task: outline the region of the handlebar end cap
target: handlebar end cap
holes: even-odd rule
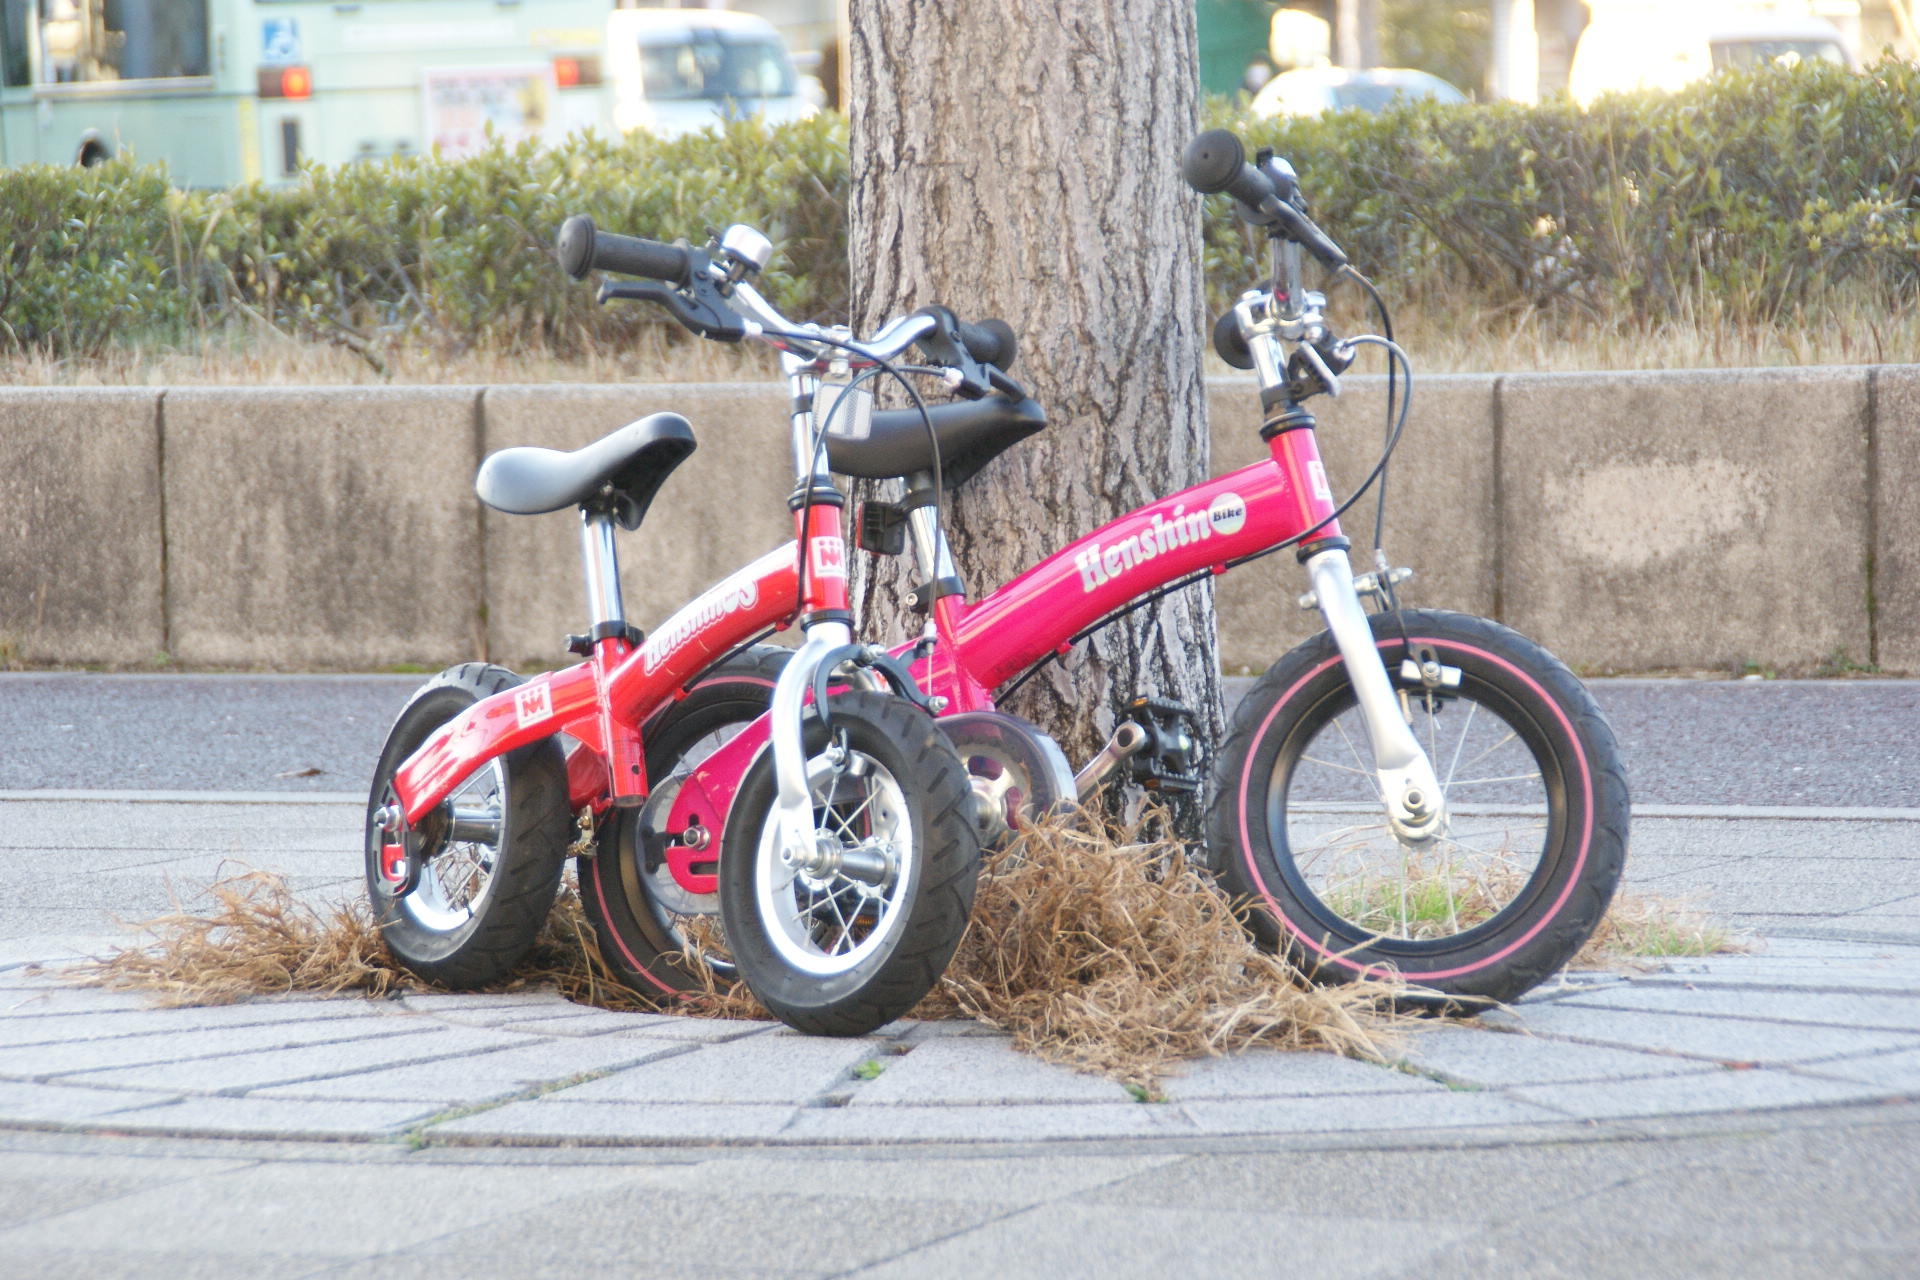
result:
[[[1213,129],[1201,133],[1190,142],[1183,157],[1182,170],[1184,179],[1193,190],[1202,194],[1212,194],[1226,190],[1239,175],[1245,163],[1245,149],[1237,136],[1227,129]]]
[[[564,220],[556,237],[556,251],[560,266],[567,276],[576,280],[584,279],[590,270],[594,249],[595,229],[590,219],[583,215],[573,215]]]

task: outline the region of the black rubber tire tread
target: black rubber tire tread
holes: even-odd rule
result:
[[[627,898],[639,809],[612,810],[600,824],[594,858],[579,863],[579,891],[603,961],[619,980],[640,993],[664,997],[704,989],[704,983],[682,963],[680,944],[650,916],[636,915]],[[646,722],[641,733],[649,782],[669,776],[692,744],[725,724],[758,718],[771,702],[772,686],[794,652],[778,645],[756,645],[702,674],[683,699],[668,704]]]
[[[727,823],[719,869],[722,922],[737,965],[751,992],[780,1020],[806,1035],[862,1036],[906,1014],[936,985],[957,948],[968,923],[978,883],[982,851],[972,816],[972,787],[966,769],[932,718],[905,700],[883,694],[850,692],[832,698],[833,724],[847,728],[849,745],[878,759],[899,784],[918,837],[911,855],[920,860],[918,885],[889,946],[846,974],[823,980],[790,967],[772,947],[754,902],[754,875],[758,840],[776,793],[771,750],[763,752],[743,779]],[[809,752],[824,749],[827,732],[811,711],[804,725]]]
[[[1588,761],[1594,800],[1592,839],[1580,878],[1557,913],[1533,938],[1506,957],[1455,977],[1421,982],[1439,997],[1412,996],[1407,1006],[1432,1011],[1475,1008],[1513,1000],[1564,967],[1602,922],[1620,878],[1628,849],[1629,789],[1613,732],[1591,693],[1565,665],[1529,638],[1493,620],[1447,611],[1406,609],[1402,615],[1378,614],[1370,618],[1376,640],[1401,641],[1403,634],[1453,640],[1495,653],[1528,674],[1566,716]],[[1295,695],[1295,707],[1283,710],[1260,732],[1277,700],[1339,651],[1330,633],[1321,632],[1280,659],[1254,684],[1236,710],[1226,742],[1214,762],[1207,839],[1220,887],[1249,904],[1242,917],[1257,942],[1270,952],[1280,949],[1284,933],[1264,899],[1268,890],[1283,907],[1292,903],[1270,850],[1257,849],[1252,860],[1263,878],[1255,879],[1239,839],[1240,775],[1249,756],[1285,736],[1328,691],[1322,685],[1346,685],[1344,667],[1337,664]],[[1288,949],[1306,972],[1321,982],[1345,982],[1357,975],[1347,964],[1317,963],[1296,944]],[[1396,963],[1371,950],[1355,932],[1351,963]],[[1523,914],[1500,931],[1502,937],[1524,933],[1539,913]],[[1380,650],[1391,672],[1404,656],[1404,644],[1390,643]],[[1324,929],[1323,922],[1306,922],[1309,928]],[[1264,796],[1258,821],[1264,827]],[[1571,776],[1571,756],[1563,764]]]
[[[366,878],[375,919],[393,959],[421,979],[452,989],[473,989],[501,981],[528,952],[553,907],[573,830],[564,754],[554,737],[527,744],[501,757],[507,780],[505,825],[492,888],[480,913],[457,930],[442,934],[419,927],[400,908],[401,900],[387,893],[378,866],[379,843],[370,815],[381,804],[393,772],[432,732],[479,701],[524,682],[521,676],[502,667],[468,662],[443,671],[415,693],[396,720],[380,756],[370,792],[366,842]]]

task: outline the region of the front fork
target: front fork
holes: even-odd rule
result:
[[[1444,830],[1446,818],[1444,797],[1432,765],[1414,735],[1391,684],[1357,592],[1346,551],[1335,546],[1309,557],[1306,566],[1319,608],[1339,649],[1372,744],[1380,793],[1391,829],[1402,844],[1415,849],[1428,848]]]

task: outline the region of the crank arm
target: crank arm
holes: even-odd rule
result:
[[[1445,801],[1432,765],[1403,715],[1355,587],[1346,551],[1335,547],[1312,556],[1306,564],[1317,602],[1338,647],[1352,683],[1374,754],[1377,777],[1390,828],[1402,843],[1417,850],[1430,846],[1446,827]]]

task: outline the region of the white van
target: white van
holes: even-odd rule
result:
[[[626,9],[613,11],[607,20],[606,71],[613,96],[613,122],[620,131],[645,130],[668,137],[696,131],[721,121],[758,116],[771,125],[805,117],[817,111],[817,94],[808,94],[777,31],[767,20],[748,14],[706,9]]]
[[[1851,68],[1855,65],[1837,26],[1820,18],[1726,11],[1696,17],[1668,5],[1659,7],[1601,10],[1580,38],[1569,73],[1569,92],[1583,108],[1604,93],[1649,90],[1673,91],[1723,70],[1743,69],[1779,60],[1826,61]]]

